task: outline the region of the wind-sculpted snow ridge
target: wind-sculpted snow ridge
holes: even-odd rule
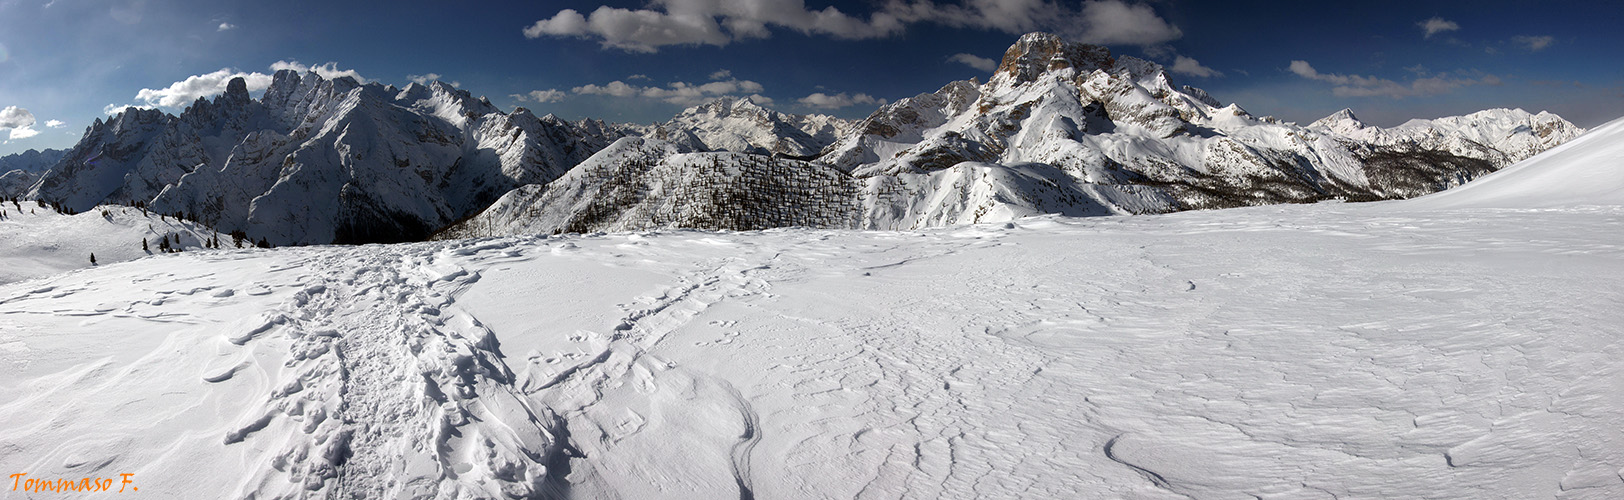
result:
[[[139,494],[154,498],[1612,498],[1624,497],[1624,330],[1618,283],[1624,276],[1624,214],[1618,205],[1430,212],[1408,203],[1287,205],[1149,216],[1053,217],[905,232],[793,229],[741,232],[690,231],[515,237],[411,244],[187,252],[0,286],[0,469],[38,479],[131,476]]]
[[[539,118],[522,108],[510,115],[501,113],[487,101],[438,82],[395,87],[360,83],[344,76],[329,81],[316,74],[279,71],[261,99],[251,99],[241,78],[233,81],[223,95],[211,101],[201,98],[177,117],[154,110],[131,109],[90,126],[84,138],[30,188],[28,197],[59,202],[76,211],[101,203],[145,202],[162,213],[183,213],[227,231],[241,230],[275,244],[422,240],[434,230],[486,207],[505,192],[526,184],[549,182],[624,133],[618,129],[596,121],[566,122],[550,115]]]
[[[1306,127],[1251,115],[1235,104],[1224,105],[1200,89],[1175,85],[1161,65],[1128,56],[1112,56],[1105,47],[1067,42],[1053,35],[1037,33],[1024,36],[1007,51],[999,68],[985,84],[965,80],[881,107],[824,150],[811,164],[844,172],[862,188],[853,202],[861,228],[906,229],[968,223],[1008,221],[1035,214],[1094,215],[1160,213],[1184,210],[1342,199],[1362,201],[1413,197],[1453,187],[1567,141],[1584,131],[1550,113],[1531,114],[1518,110],[1490,110],[1465,116],[1413,121],[1388,130],[1365,125],[1346,110]],[[550,188],[530,185],[478,217],[486,227],[525,230],[559,227],[555,207],[534,196]],[[697,220],[639,220],[633,204],[601,199],[595,204],[620,207],[619,226],[723,228]],[[705,150],[705,142],[690,136],[664,135],[688,150]],[[724,101],[684,114],[722,113]],[[604,151],[592,165],[614,164],[614,151]],[[783,199],[780,210],[797,211],[794,199]],[[752,107],[742,100],[730,109]]]

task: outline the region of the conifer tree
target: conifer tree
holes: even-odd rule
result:
[[[150,251],[147,239],[143,238],[142,241],[142,250],[145,251],[150,252]]]
[[[91,253],[89,258],[90,262],[93,266],[97,264],[97,260],[94,254],[95,253]]]

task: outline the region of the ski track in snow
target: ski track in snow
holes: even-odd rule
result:
[[[19,376],[0,377],[0,470],[63,478],[132,472],[154,496],[420,498],[1066,498],[1617,498],[1624,495],[1624,313],[1616,307],[1624,291],[1624,212],[1611,208],[1533,211],[1489,210],[1418,213],[1326,204],[1096,219],[1032,218],[1009,223],[909,232],[786,230],[740,233],[677,232],[489,239],[403,245],[187,253],[0,286],[0,366]]]

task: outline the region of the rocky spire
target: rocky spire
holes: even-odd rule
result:
[[[240,103],[245,103],[250,100],[245,79],[241,77],[236,77],[229,81],[225,92],[224,97],[227,102]]]
[[[1018,83],[1032,81],[1045,72],[1070,67],[1084,73],[1096,69],[1107,68],[1115,64],[1108,48],[1102,46],[1067,42],[1056,35],[1048,33],[1030,33],[1023,36],[1007,50],[995,75],[1003,75]]]

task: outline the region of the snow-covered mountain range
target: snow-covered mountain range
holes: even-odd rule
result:
[[[31,149],[23,152],[10,155],[0,156],[0,196],[11,197],[17,197],[25,193],[32,184],[38,180],[39,175],[57,163],[64,156],[65,150],[46,149],[42,151]]]
[[[836,227],[900,229],[1007,220],[1035,214],[1096,215],[1161,212],[1345,198],[1360,200],[1408,198],[1449,188],[1567,141],[1584,131],[1555,115],[1498,108],[1458,117],[1414,121],[1389,129],[1366,125],[1345,110],[1307,126],[1252,115],[1234,104],[1224,105],[1200,89],[1174,85],[1161,65],[1128,56],[1114,56],[1104,47],[1066,42],[1054,35],[1027,34],[1009,49],[989,82],[962,81],[881,107],[809,162],[788,162],[735,154],[691,154],[691,141],[658,134],[604,150],[570,174],[543,186],[527,186],[508,194],[482,214],[443,233],[450,236],[679,227],[760,229],[795,220]],[[740,178],[775,178],[775,197],[748,209],[725,203],[747,189]]]
[[[748,98],[724,99],[686,109],[668,122],[650,127],[635,129],[641,135],[672,143],[688,151],[726,151],[772,155],[809,159],[816,156],[826,147],[850,131],[854,123],[827,115],[797,115],[782,113],[761,107]]]
[[[154,110],[130,109],[89,127],[83,140],[33,186],[27,196],[61,203],[73,210],[84,210],[101,203],[145,202],[160,213],[183,213],[227,231],[240,230],[278,244],[413,240],[484,207],[505,192],[524,184],[548,182],[608,144],[620,132],[599,121],[567,122],[552,116],[537,116],[522,108],[509,115],[499,112],[487,101],[438,82],[404,88],[362,83],[343,77],[330,80],[311,73],[280,71],[261,99],[251,99],[242,80],[232,81],[225,94],[211,101],[200,99],[177,117]]]
[[[591,120],[570,122],[524,110],[504,114],[484,99],[437,82],[403,88],[282,71],[261,98],[253,100],[240,80],[213,101],[200,99],[178,116],[133,108],[89,127],[83,140],[29,186],[26,195],[81,211],[102,203],[144,202],[161,213],[183,213],[228,232],[239,230],[277,244],[421,240],[441,228],[446,236],[681,227],[751,229],[793,225],[894,229],[1006,220],[1036,214],[1096,215],[1146,213],[1343,198],[1361,200],[1413,197],[1454,186],[1564,142],[1584,131],[1554,115],[1502,109],[1381,128],[1364,124],[1346,110],[1304,127],[1250,114],[1234,104],[1224,105],[1200,89],[1174,84],[1163,67],[1151,62],[1039,33],[1022,36],[987,82],[961,81],[883,106],[858,123],[821,115],[798,116],[769,110],[748,99],[725,99],[688,109],[664,124],[620,125]]]

